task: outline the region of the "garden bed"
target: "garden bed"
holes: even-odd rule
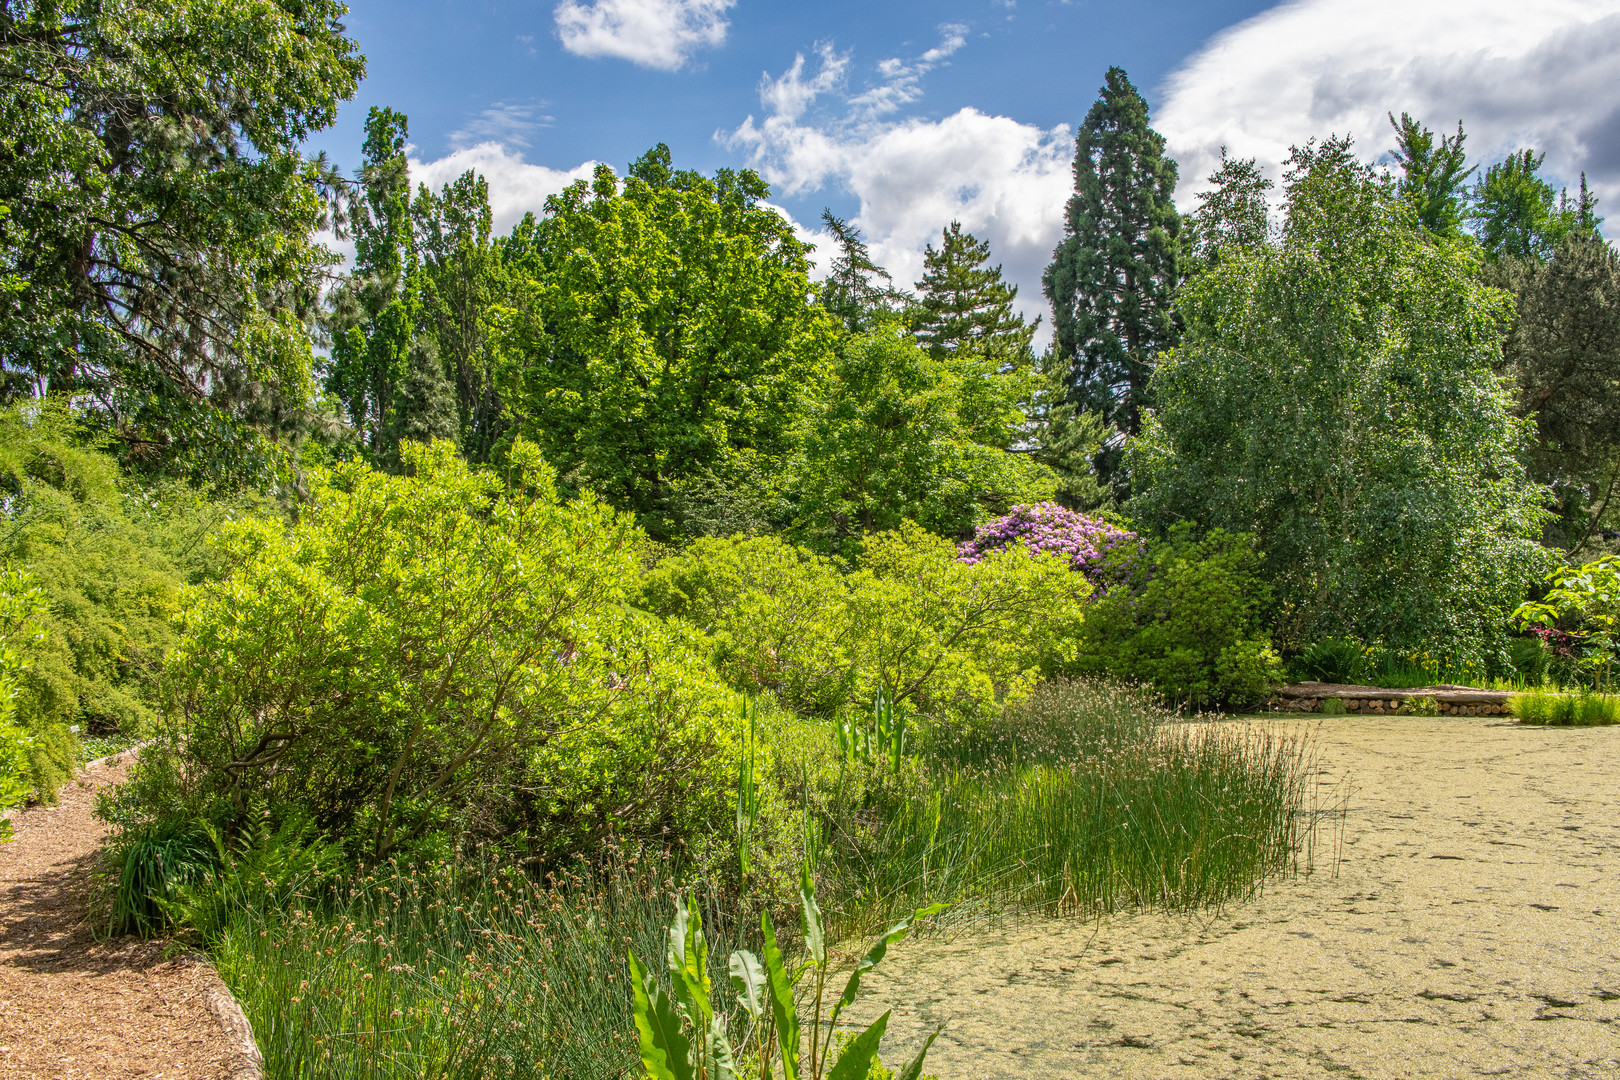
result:
[[[1508,715],[1509,693],[1449,684],[1407,689],[1392,689],[1358,685],[1301,682],[1282,687],[1271,701],[1272,708],[1279,711],[1322,712],[1324,701],[1336,699],[1342,702],[1346,712],[1389,715],[1412,712],[1424,706],[1414,706],[1414,700],[1432,701],[1438,715],[1481,716]]]

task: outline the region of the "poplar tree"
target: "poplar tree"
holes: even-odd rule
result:
[[[1054,308],[1055,345],[1059,359],[1070,363],[1070,388],[1076,406],[1095,412],[1120,434],[1136,434],[1147,402],[1148,381],[1158,352],[1175,343],[1176,325],[1171,306],[1178,275],[1179,217],[1172,203],[1178,165],[1164,154],[1164,138],[1150,127],[1148,105],[1120,67],[1113,67],[1078,133],[1074,166],[1075,191],[1066,208],[1066,234],[1043,278],[1044,291]],[[1126,485],[1119,473],[1121,439],[1111,439],[1099,456],[1099,472],[1120,488]]]
[[[1009,363],[1027,358],[1036,325],[1030,325],[1012,308],[1019,289],[1004,280],[1001,265],[989,266],[990,248],[988,241],[979,241],[955,220],[943,231],[940,248],[928,244],[925,251],[925,273],[916,286],[920,297],[912,309],[913,330],[922,346],[937,360],[971,353]]]

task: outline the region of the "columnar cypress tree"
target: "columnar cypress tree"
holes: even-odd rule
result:
[[[1027,324],[1013,308],[1018,289],[1004,280],[1001,265],[989,266],[990,244],[962,231],[960,222],[954,221],[943,231],[941,247],[928,246],[925,253],[925,274],[916,284],[920,297],[912,311],[913,328],[921,344],[938,360],[966,353],[1010,361],[1026,358],[1036,326]]]
[[[1044,291],[1054,308],[1055,345],[1060,359],[1069,360],[1075,405],[1096,412],[1118,432],[1133,435],[1139,428],[1155,354],[1175,342],[1176,328],[1171,305],[1178,278],[1177,254],[1180,219],[1171,201],[1177,178],[1177,163],[1164,155],[1164,138],[1150,127],[1148,105],[1120,67],[1109,68],[1103,90],[1078,132],[1074,167],[1075,191],[1067,205],[1067,232],[1043,278]],[[1120,484],[1118,439],[1099,458],[1099,472]]]

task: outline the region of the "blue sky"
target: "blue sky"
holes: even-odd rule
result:
[[[1572,183],[1583,168],[1620,221],[1620,0],[1204,0],[1115,0],[975,0],[785,3],[760,0],[549,0],[539,3],[353,0],[349,26],[368,58],[369,73],[357,99],[310,146],[353,168],[368,107],[388,104],[410,115],[416,178],[436,185],[471,167],[487,174],[501,229],[597,161],[619,169],[657,141],[669,144],[680,167],[755,166],[773,183],[774,201],[812,237],[823,205],[856,220],[902,285],[919,274],[922,248],[953,217],[992,244],[1032,316],[1040,311],[1039,272],[1061,234],[1072,138],[1110,63],[1124,66],[1145,93],[1183,171],[1179,199],[1188,206],[1223,145],[1275,172],[1289,145],[1332,132],[1352,133],[1370,161],[1390,148],[1385,112],[1408,110],[1439,128],[1465,122],[1475,158],[1489,162],[1522,145],[1546,151],[1549,174]]]

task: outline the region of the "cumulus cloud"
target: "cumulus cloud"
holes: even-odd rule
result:
[[[722,45],[729,27],[726,15],[736,0],[561,0],[554,10],[556,32],[564,48],[583,57],[613,57],[651,68],[672,71],[682,67],[696,51]]]
[[[1362,155],[1374,160],[1394,148],[1386,113],[1408,111],[1435,129],[1450,131],[1462,119],[1472,160],[1494,161],[1523,146],[1547,152],[1546,172],[1573,183],[1584,169],[1611,209],[1620,206],[1620,11],[1620,0],[1432,0],[1293,0],[1218,34],[1168,79],[1156,123],[1182,167],[1181,199],[1186,206],[1217,163],[1222,144],[1275,170],[1291,145],[1332,133],[1354,135]]]
[[[589,179],[597,163],[587,161],[570,170],[559,170],[526,162],[521,155],[496,142],[485,142],[455,151],[434,161],[410,160],[412,184],[423,183],[436,190],[469,170],[482,174],[488,182],[494,231],[498,234],[507,232],[528,212],[541,213],[547,196],[560,192],[576,180]]]
[[[946,25],[938,45],[915,58],[885,60],[877,65],[875,82],[854,91],[848,87],[851,57],[826,44],[816,46],[814,73],[801,54],[782,75],[764,77],[759,91],[764,117],[749,116],[738,128],[716,135],[721,142],[742,152],[778,190],[793,196],[835,185],[856,195],[860,207],[853,220],[867,238],[875,260],[892,272],[897,285],[907,287],[922,276],[924,249],[952,219],[991,245],[993,259],[1003,264],[1006,276],[1020,287],[1018,305],[1031,319],[1046,311],[1039,279],[1063,230],[1063,209],[1071,187],[1072,131],[1066,126],[1045,129],[967,107],[938,120],[892,115],[921,96],[920,78],[965,44],[963,27]],[[801,234],[819,245],[817,264],[824,273],[831,256],[828,238],[809,229]]]

